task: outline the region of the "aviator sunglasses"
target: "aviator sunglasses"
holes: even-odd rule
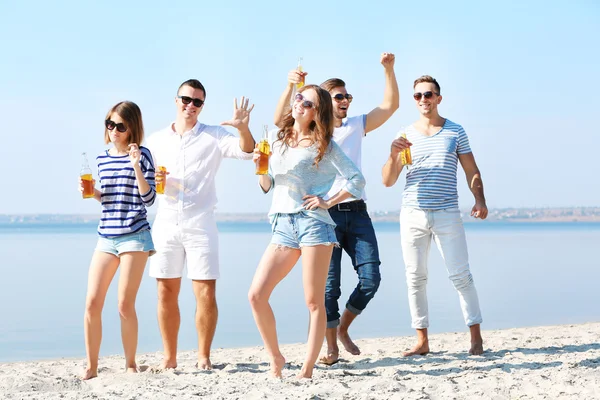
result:
[[[105,127],[110,131],[114,130],[116,128],[118,132],[119,132],[123,133],[127,131],[127,127],[122,123],[116,123],[110,119],[106,119],[108,120],[105,120]]]
[[[204,104],[204,100],[197,98],[193,98],[186,96],[178,96],[180,95],[176,96],[181,99],[182,103],[185,105],[187,105],[193,102],[193,104],[194,106],[199,108],[200,107]]]
[[[298,102],[303,102],[301,103],[304,108],[309,109],[314,107],[314,103],[311,101],[307,100],[306,101],[304,97],[301,93],[297,93],[295,96],[295,101]]]
[[[414,93],[413,96],[416,101],[420,101],[423,96],[425,99],[429,99],[433,97],[433,94],[439,95],[440,94],[435,92],[429,91],[427,91],[423,93],[419,92]]]
[[[349,103],[351,103],[353,99],[353,96],[350,94],[346,93],[345,95],[341,93],[339,93],[334,96],[332,98],[338,102],[340,102],[344,100],[344,98],[348,100]]]

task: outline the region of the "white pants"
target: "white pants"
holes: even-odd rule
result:
[[[427,294],[426,287],[428,276],[428,256],[431,244],[433,238],[445,262],[449,277],[459,294],[461,308],[466,325],[471,326],[482,322],[477,292],[469,268],[466,238],[460,212],[457,208],[437,211],[430,211],[413,208],[402,208],[400,217],[401,242],[406,273],[409,303],[413,329],[423,329],[429,327]]]

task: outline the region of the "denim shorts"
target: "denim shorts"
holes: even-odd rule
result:
[[[107,253],[112,254],[118,257],[122,254],[128,252],[149,252],[150,257],[151,256],[156,253],[150,232],[147,228],[142,231],[112,238],[100,237],[95,250]]]
[[[305,246],[309,246],[338,244],[334,228],[335,226],[322,221],[310,216],[303,212],[289,214],[276,214],[272,227],[273,235],[271,241],[272,244],[298,249]]]

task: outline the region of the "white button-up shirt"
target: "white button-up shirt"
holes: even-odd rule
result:
[[[166,220],[183,227],[200,228],[197,224],[201,221],[204,214],[213,212],[217,202],[215,179],[218,169],[223,158],[233,158],[247,160],[252,159],[253,152],[245,153],[240,147],[239,138],[230,133],[222,127],[205,125],[198,121],[193,128],[182,135],[177,134],[173,128],[173,124],[149,137],[147,143],[155,162],[155,167],[164,166],[169,174],[166,179],[165,194],[157,195],[158,201],[157,219]]]

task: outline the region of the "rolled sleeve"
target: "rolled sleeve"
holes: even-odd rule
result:
[[[219,147],[224,158],[233,158],[243,160],[251,160],[253,156],[253,152],[246,153],[241,149],[240,144],[240,138],[235,136],[224,129],[225,128],[219,128],[218,135]]]

